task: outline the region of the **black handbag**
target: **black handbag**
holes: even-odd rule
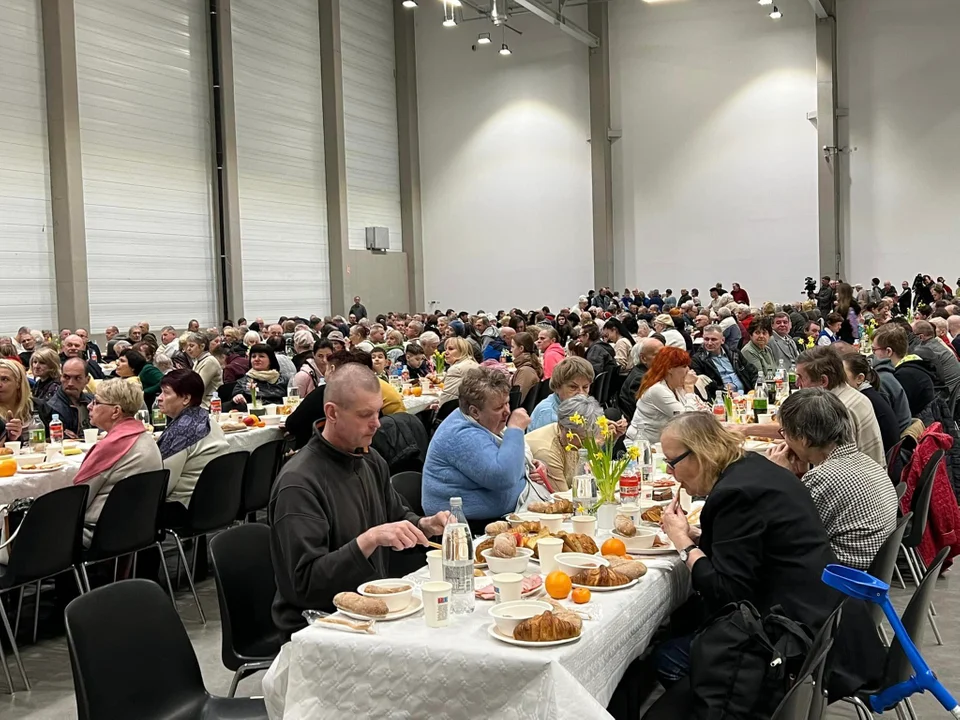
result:
[[[747,601],[728,604],[703,625],[691,643],[690,668],[693,716],[699,720],[768,720],[794,681],[812,644],[813,634],[803,625],[784,616],[780,607],[772,608],[770,614],[762,618],[754,606]]]
[[[4,506],[0,506],[0,565],[9,563],[9,557],[13,542],[27,512],[34,502],[34,498],[19,498]]]

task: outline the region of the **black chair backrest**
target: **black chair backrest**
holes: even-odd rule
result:
[[[222,660],[227,669],[236,670],[245,662],[272,657],[279,651],[280,642],[271,614],[271,607],[275,596],[276,586],[270,551],[270,527],[263,524],[252,523],[232,528],[215,536],[210,543],[222,625]],[[264,647],[264,638],[275,637],[277,642],[271,647]]]
[[[422,506],[422,475],[420,472],[409,471],[396,474],[390,478],[395,490],[401,495],[407,505],[408,509],[417,514],[422,516],[424,513]]]
[[[48,577],[68,569],[80,562],[82,547],[83,518],[86,509],[89,485],[81,484],[55,490],[37,497],[22,520],[18,533],[10,548],[7,570],[13,583],[18,585]]]
[[[207,532],[227,526],[237,518],[239,512],[243,485],[244,468],[250,453],[245,451],[223,454],[211,460],[202,470],[192,494],[188,510],[187,527],[198,533]]]
[[[895,486],[895,490],[897,495],[898,503],[902,498],[906,491],[907,485],[905,481],[901,481]]]
[[[548,397],[551,393],[550,386],[550,379],[545,379],[540,382],[536,388],[536,404],[538,404]]]
[[[771,720],[813,720],[822,716],[826,701],[821,685],[823,673],[827,658],[833,644],[832,637],[815,653],[812,648],[807,663],[809,667],[806,672],[802,672],[784,697],[771,717]]]
[[[117,718],[150,718],[199,716],[199,707],[189,714],[190,704],[205,701],[206,692],[198,661],[190,641],[173,604],[156,583],[140,578],[107,585],[74,599],[65,610],[66,633],[80,720],[105,720]]]
[[[886,460],[888,475],[895,485],[899,482],[902,474],[903,464],[900,456],[900,452],[903,445],[903,440],[901,439],[886,453]]]
[[[603,384],[601,405],[606,406],[610,398],[610,391],[613,379],[612,371],[604,373],[605,376]]]
[[[869,574],[881,580],[889,585],[891,581],[905,531],[912,519],[913,514],[909,512],[902,517],[898,518],[895,528],[887,538],[874,558],[868,570]],[[877,626],[883,618],[883,611],[877,603],[868,603],[869,611]]]
[[[914,518],[904,538],[903,543],[906,547],[918,547],[921,541],[926,528],[935,475],[938,464],[942,462],[945,454],[943,450],[937,450],[930,458],[924,467],[917,481],[911,500],[911,508]]]
[[[601,405],[604,401],[603,393],[604,391],[604,387],[608,373],[607,372],[603,372],[595,376],[590,388],[590,395],[596,399]]]
[[[511,411],[515,410],[521,406],[521,388],[515,385],[511,387],[509,394],[509,406]]]
[[[278,472],[284,440],[279,439],[263,444],[252,451],[246,463],[243,473],[242,494],[240,516],[265,508],[269,501],[270,490]]]
[[[127,554],[151,546],[157,539],[157,521],[159,508],[165,499],[170,470],[159,470],[131,476],[120,481],[111,489],[98,519],[86,559],[109,558]]]
[[[439,425],[447,417],[459,407],[459,398],[453,398],[443,403],[436,412],[435,425]]]
[[[537,397],[539,384],[530,388],[521,403],[521,407],[529,414],[532,414],[537,404]]]
[[[923,634],[927,623],[927,613],[931,602],[935,584],[950,549],[944,546],[930,564],[923,576],[917,589],[914,593],[901,616],[901,620],[907,633],[918,648],[922,647]],[[914,672],[912,666],[906,656],[898,639],[894,638],[889,649],[885,666],[883,687],[885,688],[907,680]]]

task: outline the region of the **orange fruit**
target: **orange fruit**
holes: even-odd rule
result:
[[[601,551],[601,555],[608,555],[625,556],[627,553],[625,545],[621,539],[611,537],[602,544]]]
[[[569,576],[564,572],[557,570],[547,575],[544,584],[546,591],[550,597],[557,600],[566,598],[570,594],[572,587],[572,582]]]
[[[583,604],[589,602],[591,598],[591,593],[589,589],[585,588],[573,588],[572,595],[572,599],[575,604]]]
[[[9,477],[13,475],[17,472],[18,466],[16,460],[9,458],[0,460],[0,477]]]
[[[413,396],[418,397],[422,396],[422,387],[419,385],[417,385],[412,388],[412,392]]]

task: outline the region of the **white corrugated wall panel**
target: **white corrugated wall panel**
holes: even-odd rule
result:
[[[56,329],[57,317],[49,175],[44,69],[39,0],[0,0],[0,271],[0,335],[13,334],[22,324],[39,329]]]
[[[321,315],[330,313],[329,265],[321,90],[319,26],[317,0],[286,0],[281,3],[267,3],[260,0],[232,0],[232,20],[236,119],[245,316],[275,319],[282,314]]]
[[[217,319],[217,291],[214,254],[212,117],[210,97],[208,23],[205,0],[75,0],[80,118],[91,323],[97,332],[110,323],[123,327],[141,320],[184,328],[188,320],[196,317],[205,327]]]
[[[362,249],[366,246],[364,228],[368,226],[384,226],[390,229],[390,250],[402,250],[399,172],[399,157],[396,98],[393,14],[393,0],[351,0],[341,3],[341,29],[343,92],[349,243],[350,249]]]

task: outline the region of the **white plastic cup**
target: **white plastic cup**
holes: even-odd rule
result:
[[[641,510],[640,506],[634,503],[627,504],[621,504],[617,511],[617,515],[621,515],[629,518],[636,524],[638,521]]]
[[[277,406],[274,404],[270,404],[265,406],[265,411],[267,416],[275,416],[277,413]]]
[[[563,539],[554,537],[544,537],[539,540],[537,544],[537,550],[541,568],[541,573],[545,576],[554,571],[559,569],[555,557],[562,551],[563,545]]]
[[[586,515],[582,516],[574,516],[571,520],[573,526],[574,532],[584,534],[594,538],[596,534],[597,520],[595,516]]]
[[[764,413],[766,414],[758,414],[758,424],[768,424],[772,423],[773,419],[773,414]]]
[[[495,602],[500,603],[514,601],[519,601],[521,598],[523,576],[517,573],[500,573],[492,577],[495,595]]]
[[[421,589],[421,594],[424,607],[424,613],[426,625],[433,628],[446,627],[450,624],[451,598],[452,587],[451,583],[444,581],[432,581],[422,584]]]
[[[437,549],[426,552],[429,574],[430,581],[443,581],[442,555],[442,551]]]
[[[22,441],[12,441],[8,442],[4,442],[4,448],[11,450],[15,454],[19,453],[21,449],[22,445]]]
[[[97,442],[99,431],[96,427],[91,429],[84,429],[83,434],[84,442],[91,445]]]

